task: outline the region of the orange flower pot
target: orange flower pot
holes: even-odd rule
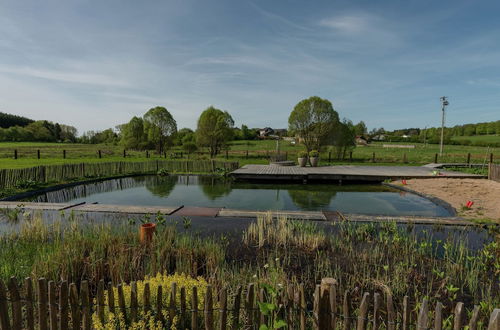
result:
[[[151,242],[156,228],[156,224],[152,223],[145,223],[147,224],[142,224],[140,228],[140,240],[141,244],[147,244]]]

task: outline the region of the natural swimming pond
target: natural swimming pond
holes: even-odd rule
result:
[[[29,201],[63,203],[64,202],[77,203],[81,202],[107,204],[157,206],[177,206],[222,207],[245,210],[298,210],[305,211],[334,210],[346,213],[352,213],[395,216],[399,215],[434,216],[442,217],[451,215],[445,208],[417,195],[400,191],[381,185],[292,184],[248,183],[237,182],[213,176],[173,176],[164,177],[156,176],[137,176],[84,184],[38,195]]]

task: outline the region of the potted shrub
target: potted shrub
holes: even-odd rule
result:
[[[305,167],[307,162],[307,156],[308,156],[307,152],[303,151],[302,151],[298,153],[298,163],[300,167]]]
[[[309,157],[311,164],[312,167],[316,167],[318,166],[319,158],[319,152],[317,150],[313,150],[309,152]]]

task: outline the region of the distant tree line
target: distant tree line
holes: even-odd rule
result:
[[[0,141],[7,142],[37,141],[44,142],[77,142],[77,130],[75,127],[43,120],[36,121],[23,117],[4,113],[0,113]]]

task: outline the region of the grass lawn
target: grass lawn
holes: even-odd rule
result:
[[[123,150],[122,146],[105,145],[21,142],[2,142],[0,146],[0,168],[21,168],[44,165],[87,162],[132,161],[142,161],[147,160],[145,151],[139,151],[127,150],[127,157],[123,158]],[[435,153],[439,153],[439,145],[416,143],[414,149],[387,148],[383,145],[391,143],[373,143],[368,146],[360,146],[354,149],[351,162],[347,153],[345,161],[337,160],[334,151],[329,155],[330,148],[326,148],[321,154],[321,164],[338,164],[403,165],[419,165],[434,162]],[[276,140],[257,140],[255,141],[232,141],[228,153],[228,159],[232,161],[239,161],[241,165],[248,164],[268,164],[267,156],[276,152]],[[500,148],[449,145],[445,147],[443,157],[438,157],[438,162],[455,163],[462,163],[466,161],[468,153],[471,153],[471,163],[483,163],[489,161],[489,153],[493,153],[497,159],[500,159]],[[279,146],[281,152],[287,153],[288,160],[296,160],[298,152],[305,149],[300,145],[294,145],[286,141],[280,141]],[[205,150],[200,150],[206,153],[191,155],[190,158],[209,158]],[[177,152],[177,157],[181,157],[182,150],[179,146],[169,151],[168,158],[172,152]],[[151,159],[159,159],[159,155],[149,150]],[[226,155],[224,151],[217,159],[225,159]],[[14,159],[14,150],[17,150],[18,159]],[[37,159],[37,150],[40,150],[41,159]],[[66,159],[63,158],[63,150],[66,150]],[[186,159],[187,155],[183,153],[181,158]],[[97,155],[100,149],[102,159]],[[375,162],[373,162],[373,154],[375,154]]]

